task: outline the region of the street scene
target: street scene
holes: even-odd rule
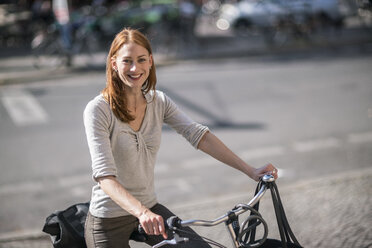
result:
[[[242,1],[195,1],[195,9],[199,10],[194,26],[188,31],[184,25],[181,33],[170,33],[164,27],[169,21],[146,26],[148,35],[154,37],[154,61],[157,73],[157,89],[163,91],[192,119],[205,125],[242,159],[254,167],[260,167],[271,162],[279,171],[278,186],[289,223],[302,247],[372,247],[372,182],[372,25],[366,2],[360,1],[343,1],[344,13],[349,13],[342,21],[315,33],[300,32],[300,38],[287,30],[288,22],[270,30],[259,28],[258,24],[251,28],[245,21],[235,22],[220,10],[234,8],[243,9]],[[105,33],[106,37],[95,51],[44,56],[50,63],[43,64],[40,59],[46,51],[44,46],[36,56],[32,47],[19,45],[19,37],[3,39],[0,57],[0,203],[0,248],[31,247],[52,247],[50,237],[41,231],[47,216],[55,211],[64,209],[75,203],[89,201],[93,184],[91,162],[83,121],[83,112],[88,102],[100,93],[105,86],[105,60],[113,33]],[[192,147],[187,141],[168,126],[164,126],[155,168],[155,183],[158,201],[171,209],[182,219],[195,219],[212,220],[224,214],[239,203],[247,203],[253,196],[257,183],[242,173],[215,160]],[[269,190],[261,200],[260,211],[269,227],[269,237],[280,239]],[[196,227],[197,232],[227,247],[233,247],[226,227],[222,225],[215,227]],[[141,243],[131,241],[131,247],[148,247]],[[30,43],[38,37],[22,37]],[[122,8],[133,14],[135,7]],[[129,20],[122,20],[125,26]],[[110,5],[101,4],[108,9]],[[58,60],[54,65],[52,59]]]

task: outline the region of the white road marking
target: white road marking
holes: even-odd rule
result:
[[[168,172],[171,168],[169,167],[171,166],[166,163],[158,162],[160,163],[156,163],[155,168],[155,173],[159,173],[159,174]]]
[[[208,166],[212,166],[216,164],[218,162],[212,158],[208,156],[204,156],[202,157],[189,159],[185,160],[180,163],[180,166],[185,169],[192,169],[203,168]]]
[[[34,182],[15,183],[15,184],[2,185],[0,188],[0,195],[5,195],[9,194],[22,193],[35,192],[40,191],[44,189],[44,187],[43,183],[34,181]]]
[[[5,185],[1,185],[0,190],[0,195],[6,195],[18,193],[25,193],[42,191],[46,190],[46,186],[50,182],[31,181],[29,182],[17,183]],[[90,181],[92,184],[93,182],[89,174],[83,174],[79,175],[71,176],[66,176],[58,179],[56,184],[53,184],[52,188],[47,190],[58,188],[74,188],[75,193],[79,191],[80,193],[81,189],[80,187],[83,185],[89,185]]]
[[[92,175],[84,174],[80,174],[82,175],[78,175],[63,177],[59,179],[58,180],[58,184],[62,187],[70,187],[83,184],[87,184],[94,181],[93,180],[91,176]]]
[[[194,179],[192,176],[190,179],[190,177],[186,179],[185,178],[181,178],[162,180],[157,180],[155,183],[155,187],[158,189],[162,188],[166,188],[171,187],[172,189],[176,188],[178,192],[179,191],[186,192],[190,192],[193,190],[192,181],[194,181]]]
[[[85,188],[81,187],[77,186],[79,187],[75,187],[71,188],[70,192],[71,194],[72,195],[76,197],[84,197],[90,194],[89,188],[88,190]]]
[[[46,123],[48,121],[48,117],[45,111],[37,101],[31,94],[24,90],[17,88],[6,88],[2,90],[1,99],[10,116],[15,124],[21,126]]]
[[[295,151],[300,152],[308,152],[325,149],[331,148],[340,147],[342,143],[341,141],[335,138],[330,137],[330,138],[319,139],[304,141],[294,143],[293,148]]]
[[[262,158],[270,156],[277,156],[285,154],[286,149],[284,147],[280,146],[273,146],[269,147],[266,147],[254,149],[247,150],[239,153],[238,155],[244,160],[249,160],[253,159]]]
[[[353,143],[362,143],[371,142],[372,140],[372,132],[368,132],[364,133],[361,133],[349,134],[348,138],[348,142]]]
[[[267,157],[270,156],[274,156],[283,155],[285,152],[285,148],[281,146],[274,146],[270,147],[265,147],[243,151],[238,153],[238,156],[244,160],[248,160]],[[186,169],[190,169],[203,168],[209,166],[213,166],[217,163],[216,160],[208,156],[204,156],[198,158],[192,159],[188,159],[182,162],[181,166]]]

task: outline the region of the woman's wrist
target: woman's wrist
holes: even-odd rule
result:
[[[145,208],[143,208],[138,215],[139,216],[136,216],[138,219],[142,217],[142,216],[147,214],[149,211],[149,209]]]
[[[251,178],[254,179],[255,177],[255,168],[249,165],[250,164],[245,164],[245,171],[244,171],[246,175],[247,175]]]

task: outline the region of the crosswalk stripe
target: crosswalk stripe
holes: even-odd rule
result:
[[[364,133],[358,133],[350,134],[348,137],[348,141],[351,143],[360,143],[371,142],[372,140],[372,132],[368,132]]]
[[[239,154],[238,155],[244,160],[248,160],[262,158],[272,156],[276,156],[283,155],[286,151],[286,149],[284,147],[280,146],[271,146],[269,147],[264,147],[253,149],[248,150],[244,151]]]
[[[9,88],[7,89],[2,89],[1,94],[1,99],[3,103],[4,107],[5,107],[14,123],[19,126],[23,126],[35,124],[42,124],[48,122],[48,117],[45,111],[35,98],[34,96],[33,96],[25,90],[20,89],[16,88]]]
[[[338,139],[330,137],[329,138],[319,139],[315,139],[306,141],[302,141],[294,143],[293,148],[295,151],[300,152],[308,152],[325,149],[330,148],[340,147],[342,142]]]

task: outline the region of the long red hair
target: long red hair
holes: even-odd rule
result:
[[[124,85],[119,77],[117,71],[116,73],[112,67],[111,60],[117,53],[123,45],[128,43],[133,42],[145,48],[149,53],[149,55],[152,55],[152,50],[151,45],[149,41],[144,34],[143,35],[140,31],[129,28],[125,28],[117,34],[111,45],[109,53],[107,57],[106,66],[106,87],[102,91],[103,96],[108,102],[113,112],[117,118],[126,123],[135,119],[130,113],[127,107],[127,102],[124,89]],[[151,90],[155,90],[156,82],[157,82],[155,65],[153,61],[148,77],[142,88],[143,94],[147,94]]]

